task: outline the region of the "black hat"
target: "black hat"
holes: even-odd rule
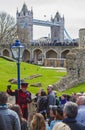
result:
[[[22,82],[21,85],[21,87],[27,87],[28,85],[28,83],[26,82]]]

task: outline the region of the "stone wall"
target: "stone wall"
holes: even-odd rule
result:
[[[77,48],[75,48],[71,50],[70,51],[67,55],[66,58],[66,64],[67,72],[67,76],[63,77],[60,81],[54,84],[55,88],[56,89],[60,91],[63,91],[67,89],[68,88],[74,87],[74,86],[78,84],[83,83],[85,82],[85,29],[81,29],[79,30],[79,34],[80,44],[79,42],[80,46]]]
[[[68,88],[70,88],[80,83],[85,82],[85,49],[81,48],[82,49],[77,48],[76,49],[72,49],[67,55],[66,60],[67,76],[63,77],[59,82],[55,83],[56,89],[61,90],[59,91],[63,91],[67,89]]]
[[[83,28],[79,30],[79,47],[85,47],[85,28]]]

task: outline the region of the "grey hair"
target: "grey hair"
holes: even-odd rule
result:
[[[68,102],[64,105],[63,112],[65,112],[68,118],[76,118],[78,111],[78,107],[76,103],[70,101]]]
[[[79,96],[80,102],[81,105],[85,105],[85,96]]]
[[[7,103],[8,99],[8,96],[6,92],[0,92],[0,104],[4,104]]]

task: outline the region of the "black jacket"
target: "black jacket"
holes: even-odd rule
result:
[[[47,96],[41,96],[39,99],[37,106],[38,104],[38,112],[42,111],[47,109]]]
[[[78,123],[75,119],[75,118],[70,119],[72,118],[67,118],[62,121],[67,124],[71,129],[72,130],[85,130],[85,126],[80,123]]]

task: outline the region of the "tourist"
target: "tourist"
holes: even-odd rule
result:
[[[55,115],[54,121],[53,119],[50,123],[50,129],[52,130],[52,129],[56,123],[57,124],[59,121],[60,123],[63,119],[63,108],[60,106],[55,107],[57,108],[53,107],[56,108],[52,111],[56,112],[54,113]],[[53,109],[53,108],[52,107],[52,109]],[[56,111],[54,111],[54,110],[55,110]]]
[[[67,95],[66,94],[62,94],[62,96],[60,98],[60,105],[64,106],[64,105],[67,101]]]
[[[46,130],[46,123],[42,114],[38,113],[34,113],[36,114],[34,115],[32,120],[31,123],[31,127],[30,125],[31,129],[32,130]]]
[[[64,119],[63,122],[67,124],[71,129],[72,130],[85,130],[85,126],[78,122],[77,121],[76,119],[78,111],[78,107],[76,103],[70,101],[68,102],[64,105],[63,112]]]
[[[0,114],[0,130],[7,130],[6,123],[3,117],[4,116]]]
[[[76,102],[77,96],[77,94],[76,93],[72,93],[70,100],[70,101],[75,102]]]
[[[54,89],[53,91],[54,92],[56,99],[56,104],[57,106],[60,105],[60,101],[57,95],[57,93]]]
[[[55,105],[50,105],[49,108],[49,118],[47,118],[48,122],[49,127],[51,122],[52,121],[56,119],[56,110],[57,106]]]
[[[13,104],[15,105],[12,105],[10,109],[14,111],[18,114],[20,121],[21,126],[21,130],[28,130],[28,126],[27,122],[22,116],[22,112],[20,106],[17,104]]]
[[[62,122],[58,122],[57,125],[56,123],[52,130],[71,130],[69,126],[66,124]],[[76,130],[76,129],[75,128],[75,130]]]
[[[76,103],[78,104],[78,113],[76,119],[76,120],[84,125],[85,125],[85,96],[79,96],[77,99]]]
[[[50,111],[49,106],[52,105],[56,105],[56,99],[55,95],[53,91],[53,85],[48,85],[47,90],[48,95],[47,96],[47,117],[49,118],[50,117],[49,114],[49,109]]]
[[[21,89],[17,90],[19,89],[17,89],[14,91],[11,90],[11,85],[8,85],[7,88],[7,93],[12,96],[15,96],[16,104],[18,104],[21,108],[23,115],[23,119],[24,117],[27,121],[28,117],[28,104],[31,103],[32,99],[31,98],[31,93],[28,91],[27,90],[28,83],[24,82],[22,83],[21,84]]]
[[[43,91],[45,90],[41,91],[41,93],[37,101],[37,112],[41,113],[44,117],[46,120],[46,116],[47,102],[47,96],[45,91]]]
[[[17,113],[12,110],[9,109],[7,105],[8,97],[7,93],[5,92],[0,92],[0,114],[1,116],[0,117],[2,117],[4,121],[5,125],[4,128],[5,126],[7,130],[21,130],[20,121]],[[1,128],[0,130],[2,130]],[[1,120],[0,122],[1,123]],[[1,124],[0,125],[1,127]]]

